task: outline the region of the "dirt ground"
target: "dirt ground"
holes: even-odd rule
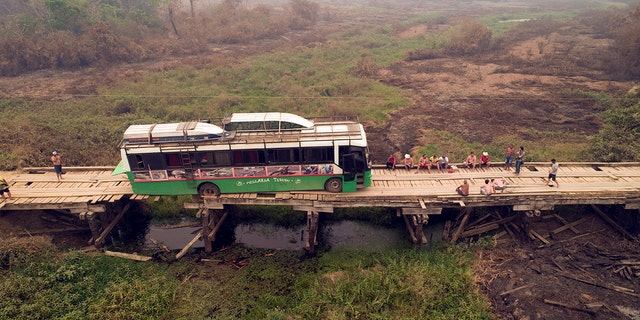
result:
[[[594,113],[599,111],[592,101],[567,99],[566,93],[580,88],[615,93],[627,91],[633,84],[606,80],[596,72],[577,65],[569,60],[565,61],[561,72],[534,72],[530,70],[518,70],[509,65],[509,57],[515,56],[528,61],[553,61],[567,54],[565,40],[579,38],[581,47],[570,52],[596,50],[608,43],[578,26],[570,24],[544,39],[536,38],[506,43],[507,48],[503,54],[468,58],[454,57],[398,62],[379,70],[375,78],[385,84],[399,87],[412,95],[413,104],[390,115],[390,120],[381,126],[368,125],[367,130],[370,143],[379,147],[373,150],[373,158],[382,161],[391,152],[406,153],[417,145],[424,129],[447,130],[466,139],[483,143],[491,142],[491,132],[533,128],[558,132],[591,133],[600,127]],[[506,234],[496,240],[495,249],[484,251],[474,271],[479,285],[500,319],[640,319],[640,277],[637,263],[640,258],[640,244],[626,240],[592,211],[561,216],[569,222],[585,219],[573,229],[563,230],[551,238],[549,232],[564,225],[557,218],[531,217],[528,226],[551,242],[545,245],[541,240],[528,238],[514,239]],[[316,46],[325,41],[324,35],[354,23],[346,16],[334,15],[331,22],[321,23],[316,29],[246,45],[213,46],[208,53],[190,57],[174,57],[145,63],[78,70],[46,70],[9,78],[0,78],[0,97],[53,100],[70,99],[75,95],[94,94],[98,87],[136,78],[145,73],[167,70],[185,65],[199,66],[291,46]],[[27,234],[25,230],[36,233],[44,229],[74,228],[73,222],[59,220],[54,223],[50,214],[27,215],[19,213],[0,213],[0,235]],[[86,246],[87,234],[54,233],[52,241],[62,248]],[[430,32],[437,32],[446,26],[417,25],[398,33],[403,37],[419,37]],[[465,7],[465,11],[458,7],[459,14],[472,13],[475,7]],[[492,125],[492,130],[478,130],[488,124]],[[385,20],[378,11],[374,19]],[[514,2],[515,7],[526,3]]]
[[[525,217],[524,225],[542,238],[526,236],[515,224],[508,226],[514,237],[503,231],[495,235],[495,248],[482,252],[474,271],[479,286],[491,303],[499,319],[640,319],[640,247],[638,242],[629,241],[592,210],[583,211],[559,214],[548,211],[539,216]],[[553,233],[568,224],[575,226]]]

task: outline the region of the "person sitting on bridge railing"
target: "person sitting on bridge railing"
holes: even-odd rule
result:
[[[418,162],[418,166],[416,172],[417,175],[420,171],[420,170],[424,170],[426,169],[429,173],[431,172],[428,158],[424,153],[420,158]]]
[[[443,154],[438,160],[439,167],[439,171],[443,172],[448,168],[449,164],[449,160],[447,156]]]
[[[484,151],[480,159],[480,164],[481,168],[483,166],[489,167],[490,165],[490,160],[489,153],[486,151]]]
[[[404,164],[405,168],[405,169],[409,170],[413,168],[414,166],[414,161],[410,154],[405,154]]]
[[[465,166],[468,168],[475,169],[477,160],[477,158],[474,152],[470,152],[465,162]]]
[[[438,170],[439,167],[438,162],[438,158],[435,154],[429,158],[429,167]]]
[[[391,170],[395,170],[396,159],[394,155],[392,153],[387,160],[386,164],[386,168]]]

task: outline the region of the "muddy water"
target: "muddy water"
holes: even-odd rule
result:
[[[367,250],[379,250],[411,247],[408,234],[401,220],[392,226],[383,227],[363,221],[355,221],[344,220],[340,221],[320,221],[317,250],[329,250],[339,248],[343,248]],[[302,250],[305,246],[306,237],[305,233],[306,225],[302,225],[288,228],[266,223],[241,223],[233,226],[233,236],[218,240],[228,242],[254,248],[289,250]],[[150,248],[157,247],[152,243],[151,238],[164,244],[172,250],[179,250],[186,246],[196,235],[200,228],[195,226],[181,227],[168,227],[150,226],[147,233],[145,247]],[[442,225],[437,223],[425,226],[424,232],[427,239],[435,242],[440,241],[442,233]],[[203,243],[200,239],[194,244],[193,248],[203,247]]]

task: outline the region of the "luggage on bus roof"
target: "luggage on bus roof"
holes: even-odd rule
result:
[[[123,143],[153,143],[174,142],[185,141],[208,140],[218,139],[223,136],[224,130],[218,126],[209,123],[194,121],[190,122],[186,122],[158,124],[130,125],[124,133]]]
[[[264,112],[262,113],[233,113],[227,116],[223,119],[223,123],[225,131],[269,131],[292,130],[313,128],[314,124],[313,122],[294,114],[278,112]]]

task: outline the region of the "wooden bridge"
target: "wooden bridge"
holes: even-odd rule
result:
[[[457,210],[467,214],[477,207],[508,207],[512,210],[530,213],[542,210],[550,210],[559,205],[620,205],[629,210],[640,210],[640,163],[561,163],[558,175],[559,188],[546,186],[549,163],[527,163],[518,175],[499,166],[479,169],[460,168],[451,173],[421,172],[417,175],[415,170],[374,168],[372,187],[354,193],[298,192],[224,194],[219,197],[209,197],[187,206],[200,209],[197,214],[202,218],[203,230],[183,251],[202,237],[206,249],[210,247],[216,232],[226,216],[225,205],[291,205],[295,210],[306,211],[308,219],[306,248],[313,251],[320,212],[333,212],[334,208],[355,207],[386,207],[395,208],[398,215],[404,217],[412,242],[422,244],[427,241],[422,234],[423,225],[427,223],[430,215],[440,215],[443,209]],[[0,210],[62,210],[88,221],[93,235],[91,242],[97,245],[102,245],[106,236],[128,209],[130,201],[146,199],[148,195],[134,195],[125,175],[111,176],[112,167],[80,167],[76,168],[65,168],[66,173],[62,181],[58,182],[54,173],[48,168],[36,168],[26,169],[21,172],[0,172],[9,183],[13,198],[0,202]],[[503,178],[507,185],[504,192],[488,196],[481,195],[479,190],[485,179]],[[465,179],[469,180],[471,195],[463,197],[454,191]]]

